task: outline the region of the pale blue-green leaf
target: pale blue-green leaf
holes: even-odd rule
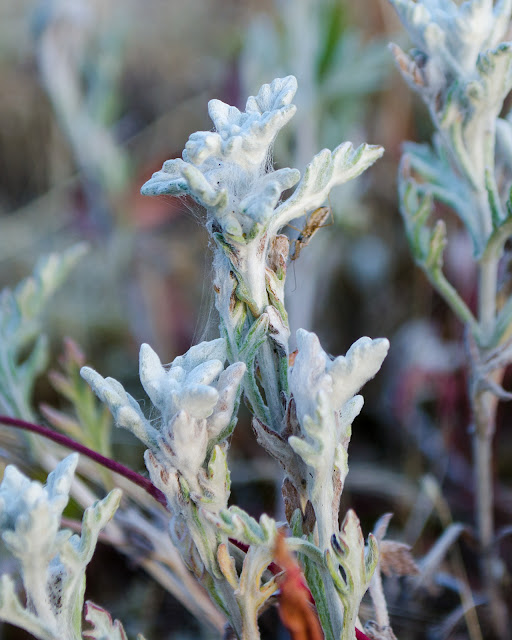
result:
[[[295,169],[284,168],[279,170],[266,174],[254,185],[250,193],[241,201],[239,206],[240,212],[248,216],[252,219],[263,224],[271,217],[283,191],[290,188],[296,184],[300,178],[300,172]]]
[[[249,113],[255,112],[261,114],[290,105],[297,90],[297,81],[295,77],[291,75],[283,78],[276,78],[269,84],[264,84],[260,89],[257,96],[250,96],[247,101],[245,110]]]
[[[272,231],[276,232],[293,219],[321,206],[325,201],[330,191],[334,186],[342,184],[356,177],[381,157],[384,151],[382,147],[364,144],[355,149],[350,142],[345,142],[333,151],[325,149],[318,153],[307,167],[303,177],[292,196],[276,209],[274,218],[271,224]]]

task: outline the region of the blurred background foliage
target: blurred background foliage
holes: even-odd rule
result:
[[[136,372],[139,343],[148,342],[168,362],[199,340],[216,336],[217,321],[211,308],[208,238],[200,223],[202,213],[188,201],[139,196],[139,187],[166,159],[179,156],[191,132],[211,129],[206,102],[213,97],[241,107],[263,82],[292,73],[298,77],[297,114],[275,147],[275,164],[301,168],[323,147],[333,148],[345,140],[383,144],[387,154],[366,175],[332,194],[333,225],[321,230],[288,271],[288,302],[292,326],[317,331],[326,350],[340,355],[361,335],[390,337],[392,348],[384,369],[365,390],[366,408],[355,424],[343,508],[354,507],[368,532],[382,512],[393,511],[393,536],[411,544],[420,559],[450,521],[472,522],[473,497],[467,434],[468,420],[461,329],[410,259],[398,211],[395,176],[403,140],[428,140],[431,127],[424,111],[393,69],[386,42],[403,40],[398,22],[385,0],[245,0],[22,0],[0,3],[0,286],[12,286],[31,271],[38,257],[85,240],[91,248],[53,300],[44,323],[50,338],[53,369],[67,335],[80,344],[89,365],[120,380],[138,399],[143,395]],[[109,547],[100,546],[89,572],[88,595],[122,620],[128,633],[139,631],[156,640],[199,637],[196,622],[171,596]],[[464,626],[445,618],[457,603],[457,595],[441,595],[432,577],[412,596],[397,578],[387,580],[394,630],[400,638],[423,638],[427,627],[435,637],[468,637]],[[231,451],[233,499],[255,516],[265,510],[279,516],[278,468],[257,449],[247,418],[242,413]],[[512,511],[512,437],[502,427],[511,417],[502,406],[496,443],[497,525],[509,523]],[[475,305],[470,244],[454,220],[446,259],[448,276],[464,290],[468,304]],[[141,450],[125,431],[113,430],[113,456],[136,469],[142,469]],[[45,375],[35,384],[34,403],[66,408]],[[438,568],[457,576],[471,543],[470,535]],[[11,459],[9,435],[2,429],[2,458]],[[0,638],[25,638],[22,633],[4,626]],[[272,618],[263,637],[280,637]]]

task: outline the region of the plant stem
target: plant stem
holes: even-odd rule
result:
[[[19,419],[0,415],[0,424],[2,424],[38,434],[63,446],[69,448],[90,458],[101,465],[122,476],[141,487],[163,506],[167,508],[167,502],[164,494],[158,488],[153,485],[149,479],[130,469],[124,465],[98,453],[62,434],[53,431],[43,426],[35,424]]]
[[[48,630],[56,635],[59,632],[57,618],[48,605],[47,582],[48,578],[46,564],[40,557],[36,558],[30,554],[26,558],[21,559],[23,583],[26,591],[27,603],[27,609],[34,612],[39,621]],[[77,640],[76,635],[73,640]]]
[[[473,458],[476,499],[476,523],[481,554],[482,575],[490,609],[492,624],[499,637],[505,639],[508,635],[507,613],[496,574],[495,568],[499,566],[500,560],[493,546],[494,530],[493,462],[492,453],[493,438],[496,428],[496,416],[498,399],[492,392],[475,390],[471,399],[475,423],[472,435]],[[478,316],[480,331],[480,348],[489,347],[496,329],[496,300],[498,284],[498,268],[499,256],[486,251],[480,261],[479,268],[479,285]],[[492,219],[488,194],[481,192],[479,198],[481,216],[488,240],[486,245],[493,244]],[[495,381],[500,381],[505,370],[500,369],[491,374]],[[473,364],[471,373],[474,378],[480,375]]]
[[[480,339],[483,346],[487,346],[492,338],[495,326],[496,318],[496,304],[497,282],[498,260],[493,257],[482,259],[480,263],[479,286],[479,309]]]
[[[340,640],[354,640],[355,635],[356,623],[358,612],[352,608],[346,606],[344,611],[343,628],[342,634]]]
[[[242,640],[255,640],[260,637],[260,635],[257,620],[257,615],[252,608],[244,607],[242,611]]]
[[[232,588],[225,579],[221,579],[213,577],[213,581],[212,588],[208,589],[213,599],[228,616],[229,622],[238,638],[245,640],[246,636],[243,633],[243,625],[242,614]],[[251,639],[257,640],[260,634],[256,633]]]
[[[441,269],[435,269],[431,271],[426,270],[426,275],[443,298],[444,298],[448,305],[463,324],[467,325],[472,334],[479,343],[480,341],[480,328],[475,318],[469,308],[452,285],[446,278]]]
[[[390,627],[390,621],[383,588],[380,566],[377,566],[372,577],[369,588],[371,598],[373,603],[377,624],[381,627]]]
[[[476,395],[473,401],[473,409],[475,420],[475,425],[472,437],[476,499],[476,524],[481,553],[481,566],[485,589],[489,603],[492,623],[496,632],[500,638],[507,638],[508,618],[506,607],[501,594],[496,571],[500,564],[500,560],[493,545],[494,539],[494,512],[493,485],[492,445],[495,428],[496,411],[498,399],[488,391]]]

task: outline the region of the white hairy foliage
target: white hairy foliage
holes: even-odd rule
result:
[[[209,508],[215,509],[218,500],[224,507],[229,493],[226,473],[216,468],[225,455],[217,446],[225,447],[225,440],[234,426],[234,409],[238,402],[240,381],[245,371],[244,363],[236,363],[224,369],[226,346],[223,338],[193,346],[186,354],[175,359],[169,368],[165,368],[156,354],[148,345],[142,345],[140,352],[140,376],[142,384],[152,403],[152,415],[158,415],[150,421],[143,414],[138,404],[117,381],[110,378],[105,379],[91,369],[84,367],[82,373],[102,401],[108,405],[118,426],[129,429],[149,447],[146,461],[152,480],[165,494],[174,512],[181,512],[183,505],[182,491],[177,479],[177,474],[185,481],[197,500],[207,490],[209,494]]]
[[[364,144],[355,151],[350,143],[345,143],[332,152],[326,149],[320,152],[307,167],[305,174],[295,193],[286,202],[280,203],[282,193],[299,182],[299,170],[286,168],[274,171],[269,162],[273,142],[279,131],[295,114],[296,108],[291,102],[297,89],[297,81],[293,75],[263,85],[257,95],[248,97],[245,113],[216,99],[209,102],[209,113],[215,128],[215,132],[197,132],[191,135],[183,153],[183,159],[168,160],[141,189],[144,195],[190,195],[207,210],[211,223],[220,226],[224,233],[243,244],[262,234],[270,224],[272,235],[293,219],[323,204],[331,188],[358,175],[383,154],[383,148]]]
[[[72,454],[62,461],[49,476],[45,485],[30,480],[13,466],[6,467],[0,490],[0,532],[7,548],[19,562],[26,599],[26,605],[22,604],[15,590],[14,582],[11,576],[3,575],[0,584],[0,619],[25,629],[41,640],[81,640],[81,621],[85,582],[85,569],[93,554],[100,531],[112,517],[119,504],[121,493],[118,489],[113,490],[107,497],[86,510],[83,516],[81,536],[60,528],[61,516],[69,498],[69,493],[78,459],[78,454]]]

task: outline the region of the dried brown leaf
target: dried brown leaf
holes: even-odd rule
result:
[[[297,490],[293,484],[287,476],[283,482],[281,489],[284,503],[285,513],[287,521],[290,523],[294,513],[295,513],[296,509],[300,509],[300,498]]]
[[[300,497],[296,488],[288,477],[283,481],[282,492],[285,509],[285,513],[288,523],[291,523],[292,518],[296,510],[299,509],[302,514],[302,530],[304,534],[308,535],[313,532],[314,527],[316,523],[316,517],[312,503],[308,499],[304,511],[302,511]]]
[[[384,575],[389,576],[394,574],[399,576],[408,575],[417,575],[419,570],[410,551],[410,546],[406,544],[397,542],[384,540],[380,542],[379,551],[380,551],[379,558],[380,569]]]

